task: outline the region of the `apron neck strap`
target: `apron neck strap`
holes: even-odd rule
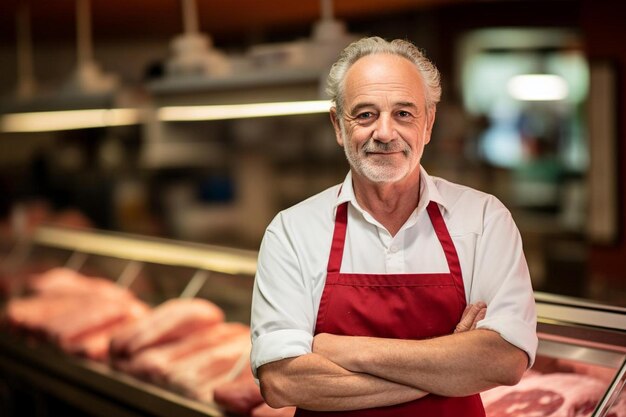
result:
[[[327,270],[328,273],[339,273],[343,256],[345,239],[347,226],[348,202],[344,202],[337,207],[333,237],[329,259]]]
[[[457,252],[442,215],[437,203],[431,200],[427,206],[427,210],[435,231],[444,251],[449,268],[452,275],[462,282],[462,274],[459,260]]]

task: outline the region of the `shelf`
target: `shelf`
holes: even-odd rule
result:
[[[182,266],[224,273],[234,275],[241,274],[254,276],[256,270],[257,252],[215,246],[195,244],[164,239],[140,237],[111,232],[97,231],[90,231],[52,227],[41,227],[36,231],[32,242],[36,244],[90,254],[114,257],[133,261],[148,262],[176,266]]]
[[[316,84],[323,80],[327,73],[319,69],[290,68],[270,70],[262,70],[220,77],[202,77],[198,76],[172,77],[164,77],[147,84],[147,90],[156,95],[167,94],[210,92],[228,90],[252,89],[264,87],[289,86],[312,84]]]

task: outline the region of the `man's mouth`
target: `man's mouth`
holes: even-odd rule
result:
[[[366,155],[391,155],[404,153],[403,151],[399,150],[398,151],[394,151],[388,152],[390,151],[385,152],[377,151],[365,151]]]

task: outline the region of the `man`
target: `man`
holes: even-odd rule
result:
[[[261,246],[252,305],[252,366],[266,401],[274,407],[297,405],[297,416],[314,415],[318,411],[334,411],[342,415],[377,416],[485,416],[478,392],[502,384],[515,384],[533,362],[537,344],[533,295],[519,233],[507,209],[495,197],[427,175],[419,162],[430,136],[440,95],[439,75],[435,67],[408,41],[364,38],[347,47],[331,70],[327,87],[334,104],[330,114],[339,145],[343,147],[351,168],[343,184],[333,187],[279,214],[268,227]],[[487,304],[486,315],[473,330],[453,332],[458,325],[474,321],[483,301]],[[467,305],[474,305],[473,316],[460,322]]]

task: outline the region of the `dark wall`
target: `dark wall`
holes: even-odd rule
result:
[[[599,284],[623,290],[626,288],[626,104],[626,28],[624,24],[626,17],[626,3],[622,2],[606,0],[584,0],[581,9],[581,24],[586,42],[585,46],[587,55],[590,60],[605,60],[613,63],[617,71],[618,91],[617,95],[618,99],[617,118],[618,145],[617,154],[618,187],[617,194],[620,198],[618,239],[613,246],[593,246],[590,255],[590,271],[594,280],[603,281]]]

